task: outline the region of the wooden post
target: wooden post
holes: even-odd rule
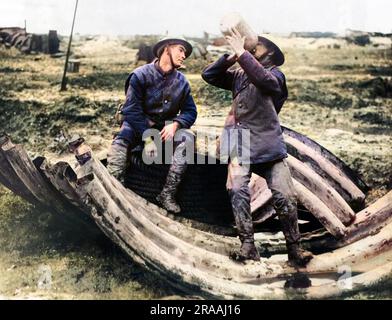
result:
[[[70,37],[68,45],[68,47],[64,69],[62,80],[61,87],[60,91],[65,91],[67,82],[66,75],[69,57],[70,53],[72,38],[75,20],[77,9],[78,4],[78,0],[76,0],[75,8],[74,13],[73,20]]]

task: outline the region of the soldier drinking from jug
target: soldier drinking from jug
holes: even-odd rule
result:
[[[221,146],[226,147],[231,143],[227,143],[228,131],[235,130],[245,133],[247,131],[250,138],[249,152],[241,152],[249,155],[248,163],[241,158],[231,157],[229,163],[227,187],[238,232],[242,244],[240,250],[232,254],[232,258],[243,261],[249,259],[259,261],[260,257],[254,243],[254,233],[250,208],[250,192],[248,187],[251,171],[265,178],[273,196],[273,205],[279,217],[286,241],[289,264],[296,266],[304,266],[312,259],[312,254],[301,249],[299,244],[300,236],[298,225],[296,197],[290,172],[286,162],[287,152],[280,125],[278,115],[288,95],[285,77],[279,68],[284,62],[284,55],[277,45],[264,37],[259,37],[255,48],[250,52],[244,49],[245,38],[233,27],[230,34],[225,37],[234,52],[233,56],[226,54],[214,63],[205,68],[202,75],[203,79],[210,84],[227,90],[231,90],[233,94],[233,103],[224,127],[224,133],[221,138]],[[230,69],[237,61],[240,67],[234,70]],[[221,154],[226,152],[221,149]]]

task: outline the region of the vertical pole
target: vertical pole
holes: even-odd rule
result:
[[[26,35],[27,31],[26,18],[24,21],[24,29]]]
[[[75,20],[77,9],[78,4],[78,0],[76,0],[75,8],[74,13],[73,20],[70,37],[69,41],[68,46],[65,63],[63,75],[61,84],[61,88],[60,91],[64,91],[66,90],[67,80],[66,75],[68,62],[70,53],[72,38]]]

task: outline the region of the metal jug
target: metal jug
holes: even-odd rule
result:
[[[241,35],[245,37],[245,43],[244,48],[249,51],[254,50],[258,42],[258,38],[257,34],[253,31],[247,23],[239,13],[234,12],[226,15],[221,19],[220,25],[220,29],[223,35],[231,35],[231,29],[236,28]]]

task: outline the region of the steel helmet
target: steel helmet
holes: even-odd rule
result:
[[[281,50],[275,43],[268,39],[262,36],[259,36],[258,39],[258,43],[264,45],[269,51],[273,51],[274,53],[272,57],[272,59],[276,66],[284,65],[285,59],[283,52]]]
[[[188,42],[182,37],[170,37],[166,36],[157,42],[153,47],[153,52],[156,58],[158,55],[159,49],[167,45],[171,45],[180,44],[184,46],[185,48],[185,55],[187,59],[191,54],[192,52],[192,45]]]

